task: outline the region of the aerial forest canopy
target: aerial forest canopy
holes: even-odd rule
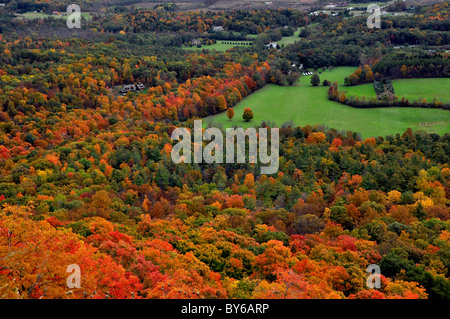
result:
[[[0,298],[329,298],[450,299],[450,133],[408,129],[388,135],[368,136],[315,123],[300,125],[286,121],[280,127],[279,173],[260,176],[260,163],[228,164],[205,163],[175,164],[170,155],[175,142],[170,135],[177,126],[193,129],[193,120],[228,112],[228,128],[243,123],[242,114],[231,109],[251,95],[272,87],[295,87],[299,83],[311,85],[306,71],[316,74],[342,66],[352,66],[356,71],[343,83],[332,83],[322,76],[313,88],[338,108],[342,92],[360,85],[421,78],[449,79],[450,71],[449,1],[431,6],[417,6],[404,15],[385,16],[379,29],[365,28],[366,16],[354,16],[344,8],[334,15],[286,9],[181,12],[171,5],[149,8],[135,8],[132,1],[118,1],[102,8],[100,1],[84,1],[89,9],[82,18],[82,28],[70,31],[63,18],[51,12],[65,12],[65,2],[5,1],[0,30]],[[68,291],[66,267],[78,263],[84,276],[81,288]],[[367,266],[375,263],[381,268],[381,289],[367,288]],[[270,116],[262,123],[254,121],[259,110],[246,104],[248,123],[256,127],[273,127]],[[448,112],[449,99],[437,102],[417,112],[435,111]],[[140,83],[145,88],[120,94],[121,86]],[[392,97],[384,107],[396,107],[399,100]],[[450,123],[446,112],[440,123]]]

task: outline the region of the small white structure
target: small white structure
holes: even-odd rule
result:
[[[214,32],[217,32],[224,31],[224,28],[221,26],[214,26],[213,29]]]
[[[323,11],[317,11],[309,13],[309,15],[313,15],[317,16],[322,13],[326,13],[326,12],[322,10]]]
[[[268,44],[267,43],[266,48],[271,49],[276,49],[278,44],[276,42],[272,42]]]

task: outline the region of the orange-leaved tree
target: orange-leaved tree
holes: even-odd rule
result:
[[[252,110],[248,107],[244,109],[243,118],[246,122],[248,122],[252,120],[253,118],[253,114]]]
[[[6,205],[0,212],[0,298],[137,298],[142,286],[137,276],[132,274],[119,265],[109,256],[99,252],[96,248],[80,240],[77,235],[66,229],[56,228],[46,221],[33,221],[30,217],[30,207],[24,206],[19,207]],[[68,280],[73,273],[67,271],[69,265],[78,265],[80,270],[80,288],[68,287]]]
[[[232,108],[228,108],[227,113],[227,117],[229,118],[230,122],[234,116],[234,109]]]

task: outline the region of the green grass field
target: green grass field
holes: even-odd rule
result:
[[[204,49],[213,50],[224,52],[231,48],[242,46],[249,46],[248,43],[253,43],[250,41],[236,41],[220,40],[216,43],[211,45],[204,45],[200,48],[195,46],[189,47],[183,46],[184,49],[193,50],[200,50]],[[293,35],[288,37],[283,37],[280,41],[276,41],[280,46],[283,44],[285,45],[293,43],[300,40],[298,36],[300,32],[300,29],[296,30]],[[258,36],[256,35],[249,35],[250,37],[255,38]]]
[[[299,38],[299,35],[301,30],[299,27],[299,29],[295,31],[293,35],[288,37],[283,37],[281,40],[277,41],[276,41],[280,46],[284,44],[285,45],[291,44],[301,40],[301,38]]]
[[[205,118],[203,122],[205,126],[210,122],[217,126],[230,127],[237,126],[245,128],[258,125],[263,121],[269,121],[280,125],[290,120],[296,125],[320,124],[343,131],[349,130],[361,133],[362,137],[383,136],[391,134],[402,133],[409,127],[415,130],[422,130],[443,134],[450,131],[450,112],[438,109],[404,108],[397,107],[389,108],[357,109],[333,101],[329,101],[327,97],[327,87],[319,86],[314,88],[310,84],[310,76],[303,76],[293,87],[268,85],[243,100],[235,106],[235,116],[232,121],[228,120],[225,112]],[[332,82],[337,81],[343,84],[343,79],[354,71],[354,67],[339,67],[330,71],[326,71],[320,74],[321,81],[327,79]],[[245,122],[242,117],[244,107],[250,107],[255,115],[251,122]]]
[[[368,84],[364,84],[355,86],[347,87],[342,85],[340,86],[340,90],[346,94],[347,96],[351,96],[364,97],[368,98],[372,97],[376,98],[376,94],[372,83]]]
[[[52,16],[44,13],[36,12],[28,12],[26,13],[20,14],[16,14],[17,18],[26,19],[43,19],[47,17],[48,17]]]
[[[396,96],[400,99],[403,97],[407,98],[410,102],[415,101],[421,101],[425,98],[428,102],[432,102],[434,99],[446,103],[450,102],[450,95],[449,91],[450,85],[450,78],[423,78],[419,79],[397,79],[392,81]],[[365,84],[348,87],[341,86],[341,90],[348,96],[352,95],[362,97],[362,96],[371,97],[376,97],[376,95],[372,84]]]
[[[396,95],[401,98],[402,97],[408,98],[410,101],[417,100],[422,100],[424,97],[429,102],[433,101],[434,98],[439,101],[446,102],[450,102],[450,78],[430,78],[426,79],[424,78],[422,79],[403,79],[393,80],[393,84]]]
[[[224,41],[218,40],[217,43],[209,45],[202,45],[201,49],[195,46],[189,47],[183,46],[184,49],[195,50],[200,50],[204,49],[220,51],[224,52],[229,49],[232,48],[242,46],[250,46],[247,44],[252,42],[250,41]]]
[[[54,15],[38,12],[25,12],[27,13],[20,14],[16,14],[17,19],[41,19],[48,18],[52,17],[56,19],[67,19],[67,15],[59,15],[61,16]],[[86,12],[81,12],[81,16],[83,16],[86,20],[90,20],[92,17],[90,13]]]

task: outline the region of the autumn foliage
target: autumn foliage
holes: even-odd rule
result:
[[[0,238],[0,298],[71,298],[75,299],[118,298],[245,298],[402,299],[449,298],[450,214],[450,136],[411,130],[394,135],[363,138],[355,132],[326,129],[317,125],[296,126],[288,123],[280,128],[279,172],[271,175],[260,175],[260,163],[217,164],[211,163],[174,164],[170,155],[175,142],[170,137],[176,127],[193,128],[193,120],[226,111],[231,121],[234,115],[233,106],[269,82],[283,80],[279,67],[292,67],[284,52],[254,51],[250,48],[220,52],[204,50],[190,51],[180,48],[183,39],[191,41],[192,34],[172,35],[181,30],[203,34],[220,21],[237,33],[245,31],[264,36],[285,25],[284,18],[300,26],[308,24],[313,17],[293,10],[259,10],[192,13],[139,9],[134,13],[117,13],[92,19],[92,24],[103,36],[96,40],[58,37],[0,36]],[[307,64],[321,64],[320,48],[300,50],[312,42],[308,40],[291,44],[292,56]],[[368,289],[366,267],[371,264],[381,265],[382,288]],[[67,266],[78,264],[81,270],[81,288],[67,288]],[[356,83],[372,81],[372,68],[364,65],[351,76]],[[432,23],[443,22],[445,6],[439,5],[422,20]],[[146,90],[119,95],[119,87],[141,81]],[[340,39],[344,23],[333,21],[325,25],[337,31],[323,36]],[[336,83],[329,87],[329,98],[346,100]],[[243,116],[245,121],[253,120],[253,111],[246,107]],[[332,58],[345,60],[351,58],[345,52]],[[147,38],[135,37],[133,33],[146,32]],[[415,70],[403,67],[406,76]],[[27,22],[10,22],[27,26]],[[390,28],[379,32],[395,32]]]

